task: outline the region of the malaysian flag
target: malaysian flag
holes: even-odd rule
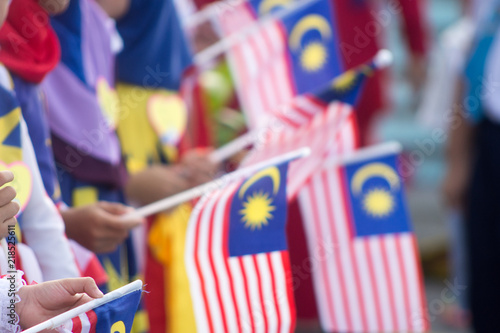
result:
[[[263,169],[247,179],[211,193],[200,200],[192,214],[188,229],[185,257],[198,331],[211,332],[292,332],[295,324],[295,310],[291,280],[291,273],[285,231],[287,205],[286,186],[288,163]]]
[[[281,17],[262,21],[242,30],[235,36],[229,37],[236,39],[226,54],[234,77],[239,100],[247,117],[250,129],[256,128],[264,123],[269,113],[281,105],[289,103],[294,96],[312,91],[328,82],[341,72],[336,28],[332,20],[332,11],[329,1],[315,0],[290,7],[282,11]],[[228,23],[222,19],[225,15],[221,14],[222,30],[228,32],[238,30],[240,22],[254,18],[242,4],[242,11],[237,5],[229,17],[239,17]]]
[[[275,14],[284,9],[288,8],[298,0],[283,1],[265,0],[244,0],[242,1],[219,1],[213,4],[212,7],[216,12],[217,22],[217,26],[222,37],[226,37],[251,26],[253,24],[260,19],[264,18],[270,14]]]
[[[66,321],[63,325],[58,328],[58,331],[64,333],[84,333],[107,332],[111,332],[130,333],[132,328],[135,312],[136,312],[140,301],[142,290],[142,283],[133,283],[138,285],[138,287],[120,297],[103,304],[91,310],[82,313]]]
[[[415,237],[411,229],[404,197],[402,180],[397,171],[397,154],[401,148],[391,145],[357,151],[340,164],[330,163],[319,172],[315,173],[299,194],[300,205],[310,252],[314,254],[312,262],[313,279],[322,327],[325,331],[348,332],[422,332],[428,329],[423,290]]]

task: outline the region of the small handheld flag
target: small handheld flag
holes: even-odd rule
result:
[[[273,165],[261,170],[245,180],[230,184],[224,188],[211,193],[200,201],[193,212],[188,228],[185,257],[198,330],[208,332],[245,332],[249,331],[272,332],[293,332],[295,321],[295,311],[291,281],[291,273],[285,231],[287,205],[286,190],[288,162],[277,165]]]
[[[136,281],[109,293],[100,299],[96,299],[64,313],[24,331],[24,333],[34,333],[49,329],[53,329],[57,328],[62,332],[68,333],[99,332],[111,332],[130,333],[132,327],[134,316],[140,301],[143,285],[141,280]]]
[[[404,197],[402,180],[398,172],[397,158],[402,146],[398,144],[387,144],[361,150],[334,162],[327,162],[322,169],[313,176],[299,194],[299,200],[310,253],[317,253],[317,247],[322,246],[321,256],[312,261],[313,280],[322,328],[326,331],[341,332],[426,332],[429,326],[427,316],[415,237],[412,231]]]

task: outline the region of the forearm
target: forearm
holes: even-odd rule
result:
[[[35,252],[45,280],[70,277],[78,277],[79,273],[67,239],[64,233],[64,223],[56,208],[50,198],[46,195],[37,165],[36,159],[26,127],[23,121],[22,125],[23,155],[24,161],[31,171],[32,175],[32,194],[30,200],[23,213],[22,230],[26,243]]]
[[[118,19],[125,15],[129,9],[130,5],[130,0],[97,0],[98,3],[109,16],[114,19]]]

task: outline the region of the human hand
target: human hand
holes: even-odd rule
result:
[[[52,15],[53,15],[59,14],[63,12],[67,9],[70,0],[39,0],[39,5],[48,13]]]
[[[86,303],[94,299],[103,297],[103,295],[92,278],[87,277],[83,278],[65,279],[24,286],[20,288],[18,294],[20,298],[20,302],[16,304],[16,311],[20,319],[19,323],[22,329],[24,330],[69,310]]]
[[[86,248],[96,253],[108,253],[114,251],[119,245],[125,241],[129,234],[130,230],[142,224],[144,220],[140,218],[122,219],[122,216],[132,211],[133,209],[118,203],[114,203],[102,201],[94,204],[70,209],[61,212],[63,218],[66,226],[66,233],[69,238],[73,239]]]
[[[16,196],[16,192],[13,187],[9,186],[0,189],[0,238],[6,238],[9,232],[8,230],[9,226],[15,226],[17,221],[15,216],[19,211],[20,207],[18,203],[13,201]],[[0,171],[0,187],[4,185],[13,181],[14,177],[13,173],[9,171]]]
[[[143,205],[151,203],[186,190],[191,186],[188,178],[183,175],[180,169],[176,166],[154,165],[138,173],[131,175],[125,189],[128,199],[141,205]]]
[[[180,169],[180,173],[184,175],[189,181],[191,185],[191,187],[199,185],[207,182],[213,180],[218,168],[220,164],[212,162],[210,158],[210,153],[214,150],[210,149],[194,149],[187,152],[183,155],[179,164],[177,167]]]

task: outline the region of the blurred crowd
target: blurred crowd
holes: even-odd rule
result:
[[[212,180],[224,171],[233,170],[245,152],[219,164],[210,157],[215,148],[232,141],[247,130],[231,71],[223,56],[215,57],[208,63],[198,67],[194,57],[216,46],[222,38],[209,19],[201,19],[214,8],[233,5],[231,0],[219,4],[206,0],[0,0],[0,161],[0,227],[1,235],[0,274],[7,275],[10,231],[16,229],[16,269],[24,272],[18,311],[20,321],[10,325],[2,312],[1,332],[27,328],[90,299],[102,297],[96,286],[104,293],[124,285],[138,277],[144,279],[151,293],[145,295],[135,318],[133,332],[196,332],[183,251],[191,204],[184,204],[149,218],[135,217],[133,207],[143,206]],[[427,15],[427,1],[405,0],[333,0],[342,69],[350,70],[368,62],[386,45],[386,29],[397,16],[409,53],[405,75],[421,105],[418,117],[431,127],[447,130],[437,134],[446,144],[446,174],[442,185],[443,199],[450,221],[451,277],[467,287],[467,296],[462,296],[452,310],[449,324],[460,329],[471,325],[476,333],[495,331],[500,292],[494,278],[500,275],[500,206],[497,202],[500,186],[500,156],[495,155],[500,136],[500,26],[500,2],[496,0],[463,0],[463,17],[440,36],[434,36]],[[369,77],[355,106],[361,146],[377,143],[373,125],[382,114],[389,118],[391,71],[376,71]],[[311,279],[305,280],[295,292],[299,330],[316,329],[318,316]],[[296,202],[289,207],[288,242],[306,244]],[[306,245],[290,248],[292,266],[308,256]]]

